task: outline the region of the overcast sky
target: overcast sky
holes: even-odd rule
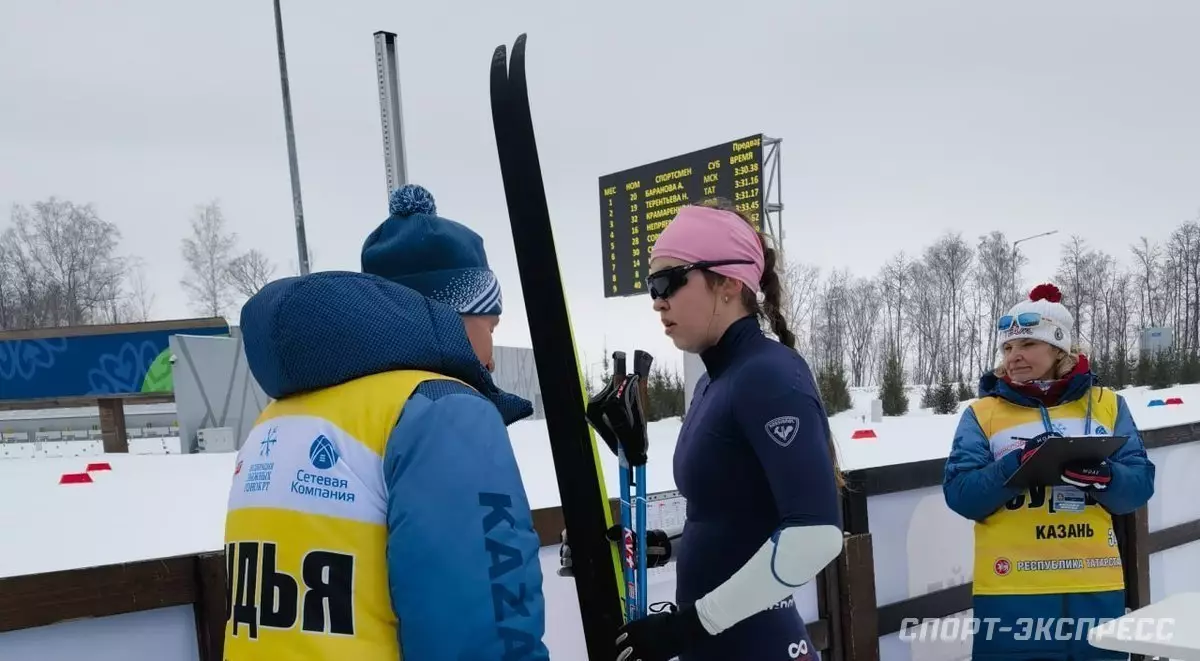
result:
[[[585,4],[537,0],[521,3],[285,0],[283,10],[308,241],[318,270],[358,269],[361,241],[387,214],[372,32],[397,32],[411,180],[432,190],[441,213],[479,230],[505,287],[506,315],[496,334],[500,344],[530,346],[489,115],[487,74],[492,49],[527,31],[530,97],[562,266],[580,269],[565,276],[578,345],[594,363],[606,338],[610,350],[644,348],[675,364],[680,356],[663,336],[647,297],[604,299],[597,179],[601,175],[758,132],[782,138],[784,224],[789,257],[870,276],[896,250],[918,251],[945,230],[960,230],[970,239],[999,228],[1013,239],[1056,228],[1061,235],[1026,243],[1029,281],[1052,274],[1061,240],[1074,233],[1122,257],[1141,234],[1159,240],[1200,209],[1200,40],[1200,3],[1194,0],[961,2],[929,0],[847,2],[695,0]],[[0,224],[11,205],[56,196],[93,204],[123,231],[122,251],[144,257],[157,295],[155,311],[162,319],[193,315],[176,284],[183,273],[178,247],[195,204],[218,198],[243,245],[264,250],[285,271],[294,270],[296,250],[271,1],[263,0],[68,2],[43,0],[0,5]]]

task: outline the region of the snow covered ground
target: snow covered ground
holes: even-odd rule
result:
[[[217,550],[221,548],[228,486],[234,469],[234,454],[182,455],[109,455],[99,456],[0,460],[0,573],[2,577]],[[854,391],[855,408],[831,418],[844,471],[947,456],[958,415],[936,415],[916,408],[920,390],[910,391],[912,409],[908,415],[872,424],[869,413],[873,390]],[[509,430],[533,508],[545,508],[560,504],[544,422],[532,421],[514,424]],[[1200,386],[1192,385],[1154,391],[1138,388],[1122,391],[1141,429],[1148,429],[1200,421]],[[652,493],[675,489],[670,460],[681,422],[674,419],[650,424],[651,444],[648,480]],[[84,472],[89,463],[107,462],[112,470],[89,471],[93,483],[59,485],[62,474]],[[619,493],[615,458],[602,448],[601,455],[610,496]],[[1149,400],[1182,397],[1183,405],[1147,407]],[[872,429],[876,438],[853,440],[854,431]]]
[[[871,423],[870,403],[877,395],[877,389],[851,389],[853,408],[830,418],[837,445],[841,467],[844,471],[947,457],[960,415],[936,415],[929,409],[918,409],[921,387],[909,387],[910,409],[908,415],[885,418],[879,423]],[[536,508],[552,507],[560,504],[549,451],[546,445],[547,434],[544,420],[515,424],[510,432],[532,506]],[[1140,387],[1120,391],[1127,401],[1140,428],[1147,429],[1184,424],[1200,420],[1200,385],[1189,385],[1155,391]],[[650,446],[647,476],[650,493],[675,490],[671,461],[677,436],[682,423],[679,419],[671,419],[650,424]],[[608,491],[612,496],[620,493],[616,458],[606,451],[602,455]],[[1180,397],[1185,404],[1159,407],[1147,407],[1149,400]],[[854,433],[861,430],[871,430],[876,438],[854,439]],[[959,411],[969,404],[970,400],[959,404]]]

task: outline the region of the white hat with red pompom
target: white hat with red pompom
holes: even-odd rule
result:
[[[1040,284],[1031,290],[1028,300],[1022,301],[1011,308],[1008,313],[1000,318],[997,325],[998,338],[1000,346],[1009,341],[1017,339],[1033,339],[1047,343],[1069,353],[1073,345],[1072,332],[1074,324],[1073,316],[1061,302],[1062,294],[1054,284]]]

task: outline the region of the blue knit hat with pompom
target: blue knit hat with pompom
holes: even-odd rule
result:
[[[428,190],[418,185],[409,184],[394,190],[389,199],[389,217],[366,238],[361,255],[362,272],[379,276],[408,287],[465,315],[500,315],[502,307],[501,289],[494,272],[489,268],[482,238],[463,224],[437,216],[435,200]]]

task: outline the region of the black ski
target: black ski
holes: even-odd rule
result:
[[[513,45],[511,62],[506,62],[506,48],[498,46],[492,59],[490,85],[494,129],[517,260],[566,529],[570,537],[573,570],[588,655],[594,661],[610,659],[615,649],[615,639],[622,622],[623,583],[620,578],[618,549],[605,536],[613,520],[596,444],[585,415],[585,394],[556,253],[528,99],[525,69],[525,35],[521,34]]]

